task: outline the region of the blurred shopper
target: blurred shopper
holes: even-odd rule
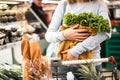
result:
[[[33,9],[33,10],[44,23],[47,27],[48,25],[48,23],[46,19],[46,15],[43,10],[42,4],[42,0],[33,0],[31,8]]]
[[[42,0],[30,0],[31,6],[30,7],[34,12],[40,19],[44,24],[47,28],[49,23],[47,19],[49,19],[49,17],[47,13],[45,13],[45,11],[43,9],[42,4]],[[45,35],[46,30],[42,24],[38,25],[34,24],[32,25],[35,29],[34,33],[35,33],[39,34],[41,38],[44,38],[44,33]],[[34,13],[32,13],[28,10],[25,15],[26,18],[29,23],[36,22],[38,22],[37,17],[36,19],[35,15],[32,14]]]

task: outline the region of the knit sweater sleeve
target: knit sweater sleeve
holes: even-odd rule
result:
[[[64,0],[60,1],[60,2],[56,8],[54,14],[53,14],[51,22],[47,31],[45,37],[48,42],[59,42],[63,40],[65,40],[64,35],[63,37],[62,32],[59,32],[59,28],[62,22],[62,19],[64,14],[65,2]]]

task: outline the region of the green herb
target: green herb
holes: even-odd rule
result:
[[[103,18],[103,16],[97,15],[90,12],[84,12],[82,13],[81,13],[77,15],[76,15],[72,13],[68,13],[64,15],[63,19],[63,23],[65,26],[69,26],[73,24],[80,24],[80,25],[92,28],[96,29],[97,32],[106,32],[104,31],[110,32],[110,28],[109,21],[108,20]]]
[[[79,23],[77,22],[78,20],[77,19],[77,15],[70,13],[66,13],[68,14],[64,15],[63,20],[63,24],[65,24],[67,26],[74,24],[75,24]]]

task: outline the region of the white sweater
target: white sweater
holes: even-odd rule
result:
[[[57,43],[61,42],[61,41],[65,40],[65,39],[61,32],[59,32],[59,28],[62,22],[63,16],[65,13],[70,12],[76,14],[78,14],[84,12],[93,12],[95,14],[102,15],[104,18],[109,20],[108,11],[107,7],[103,4],[105,3],[101,3],[96,0],[96,1],[91,2],[79,3],[71,4],[67,4],[65,0],[62,0],[58,5],[52,17],[52,19],[48,29],[46,33],[45,37],[48,42]],[[101,43],[105,40],[111,37],[111,33],[108,33],[104,32],[102,33],[97,33],[97,35],[88,37],[87,39],[82,42],[80,42],[75,46],[71,49],[70,50],[72,54],[73,55],[77,57],[79,57],[77,56],[83,52],[88,51],[94,49],[94,57],[95,59],[99,59],[100,57],[100,43]],[[56,48],[58,46],[57,44]]]

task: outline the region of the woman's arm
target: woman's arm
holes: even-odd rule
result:
[[[62,22],[63,16],[65,13],[66,8],[67,6],[67,2],[63,0],[62,0],[57,7],[52,17],[52,19],[48,29],[46,33],[45,37],[48,42],[60,42],[64,40],[71,40],[82,41],[87,38],[89,34],[86,32],[89,32],[83,29],[84,30],[80,29],[82,30],[78,30],[74,29],[78,27],[77,26],[75,27],[70,28],[60,32],[59,30],[59,26],[60,27]],[[64,33],[66,34],[68,35],[64,35]]]
[[[111,37],[111,33],[103,32],[102,33],[98,33],[94,36],[91,36],[87,38],[87,39],[82,42],[80,42],[75,46],[71,49],[70,48],[70,52],[73,56],[78,57],[79,55],[80,54],[86,51],[92,50],[93,49],[100,45],[100,43],[101,43],[107,39]],[[110,22],[108,14],[108,11],[106,7],[102,4],[99,4],[98,14],[103,16],[104,18],[109,20],[109,24]]]
[[[47,31],[45,35],[46,40],[49,42],[58,42],[64,40],[65,40],[64,35],[63,37],[62,32],[59,32],[59,28],[62,22],[62,19],[64,14],[65,2],[66,1],[62,0],[58,5],[56,8],[56,9],[52,17],[52,19]]]

